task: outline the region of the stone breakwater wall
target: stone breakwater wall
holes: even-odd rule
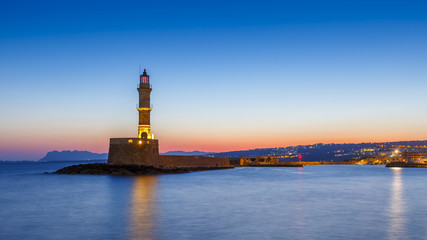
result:
[[[227,158],[214,157],[192,156],[186,156],[166,155],[160,155],[160,163],[161,167],[169,168],[178,167],[231,167],[230,162],[231,161]]]
[[[422,168],[427,168],[427,164],[408,163],[402,162],[392,162],[394,163],[390,163],[385,166],[388,167],[405,167]]]
[[[158,168],[196,168],[200,167],[209,168],[218,168],[231,167],[229,158],[208,157],[198,156],[186,156],[164,155],[159,155],[158,145],[158,139],[127,138],[111,138],[110,143],[108,159],[108,164],[121,165],[139,165],[150,166]]]

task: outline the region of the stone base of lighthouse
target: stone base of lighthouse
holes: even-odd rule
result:
[[[228,158],[196,156],[185,156],[163,155],[159,155],[159,145],[157,139],[128,138],[111,138],[108,159],[108,164],[121,165],[137,165],[152,166],[158,168],[209,168],[213,169],[217,168],[220,169],[232,167]]]
[[[147,166],[160,167],[159,147],[158,140],[156,139],[128,138],[111,138],[110,143],[108,159],[108,164],[131,165],[143,165]]]

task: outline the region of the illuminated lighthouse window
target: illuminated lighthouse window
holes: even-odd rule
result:
[[[141,76],[140,79],[141,82],[144,83],[148,83],[148,77],[146,76]]]

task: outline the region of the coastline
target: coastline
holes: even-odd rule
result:
[[[131,176],[146,175],[169,174],[174,174],[187,173],[195,171],[202,171],[215,170],[230,169],[235,167],[186,167],[164,168],[156,168],[151,166],[137,165],[119,165],[103,163],[93,163],[89,164],[82,164],[74,165],[62,168],[52,173],[55,174],[76,174],[99,175],[114,175]]]

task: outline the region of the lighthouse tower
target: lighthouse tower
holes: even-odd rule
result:
[[[140,75],[140,82],[137,89],[139,93],[139,103],[137,109],[139,113],[138,134],[138,138],[149,139],[155,139],[151,132],[150,115],[152,108],[150,104],[150,97],[152,89],[150,83],[149,75],[146,72],[145,68],[142,75]]]
[[[144,68],[144,72],[140,76],[140,80],[137,89],[139,93],[139,102],[137,108],[139,114],[138,131],[138,138],[110,138],[110,145],[108,159],[108,164],[131,165],[141,165],[159,167],[160,165],[160,161],[158,144],[158,140],[154,138],[151,132],[150,115],[151,111],[150,96],[152,90],[149,77],[149,76]]]
[[[138,172],[140,168],[130,167],[128,165],[134,165],[149,166],[166,169],[177,168],[182,168],[187,169],[191,168],[206,169],[212,169],[231,168],[229,158],[220,158],[196,156],[181,156],[159,155],[159,141],[155,138],[151,132],[150,115],[152,108],[150,102],[150,96],[152,89],[150,83],[150,78],[145,69],[140,76],[140,80],[138,85],[139,101],[137,108],[139,116],[138,127],[138,136],[126,138],[110,138],[110,142],[108,158],[108,164],[115,165],[121,165],[126,171],[123,173],[126,174],[127,168]],[[145,172],[142,169],[140,173]]]

